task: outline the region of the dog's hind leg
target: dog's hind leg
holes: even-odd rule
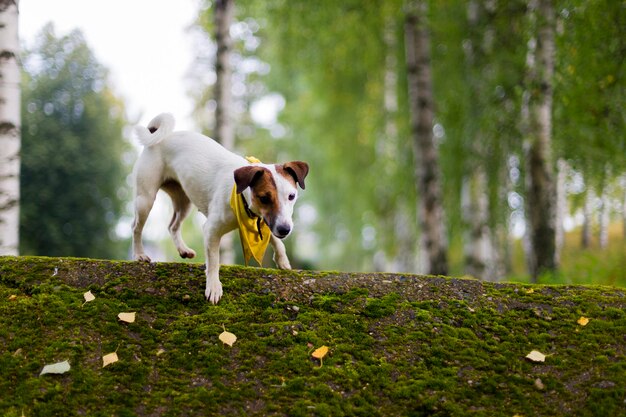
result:
[[[150,258],[145,254],[142,242],[142,231],[155,199],[156,195],[156,190],[154,193],[142,194],[138,193],[135,199],[135,216],[133,224],[133,249],[134,259],[140,261],[150,262]]]
[[[179,183],[173,181],[169,181],[160,186],[169,195],[172,200],[174,210],[172,218],[168,228],[169,232],[179,253],[182,258],[194,258],[197,254],[186,245],[182,237],[181,230],[181,225],[183,221],[187,216],[191,210],[191,203],[188,197],[183,190]]]

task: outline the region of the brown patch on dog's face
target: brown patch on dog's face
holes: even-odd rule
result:
[[[234,174],[238,194],[242,192],[249,186],[252,192],[252,200],[250,203],[251,208],[264,219],[267,224],[272,228],[279,209],[279,204],[275,182],[271,172],[266,168],[258,166],[246,166],[236,170]]]
[[[276,184],[272,175],[268,170],[264,170],[264,173],[251,186],[253,200],[253,204],[260,212],[262,216],[271,228],[272,227],[274,218],[279,210],[279,202],[278,200]]]

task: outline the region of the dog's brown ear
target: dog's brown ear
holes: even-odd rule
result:
[[[307,175],[309,171],[309,166],[306,162],[300,161],[294,161],[283,164],[283,167],[287,173],[291,175],[299,186],[303,189],[305,189],[305,184],[304,180]]]
[[[264,174],[265,168],[258,166],[245,166],[240,168],[239,168],[234,171],[234,178],[237,188],[237,192],[238,194],[244,191],[247,187],[251,186]]]

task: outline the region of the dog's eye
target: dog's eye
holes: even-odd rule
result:
[[[271,202],[271,197],[266,195],[262,196],[260,196],[259,199],[262,204],[270,204]]]
[[[293,193],[289,195],[288,198],[291,202],[292,201],[295,199],[295,193],[294,195]]]

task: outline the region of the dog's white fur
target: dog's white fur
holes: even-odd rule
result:
[[[181,223],[190,211],[192,202],[206,218],[203,230],[206,257],[206,298],[216,304],[224,293],[219,278],[219,249],[221,236],[237,227],[236,219],[230,205],[230,196],[235,183],[234,172],[240,168],[251,165],[246,159],[227,150],[213,140],[201,134],[190,132],[174,132],[175,121],[171,114],[165,113],[157,116],[145,127],[136,127],[136,134],[144,149],[136,163],[134,171],[136,185],[135,190],[135,219],[133,225],[133,252],[136,260],[149,261],[142,244],[142,231],[159,189],[164,190],[172,199],[174,211],[169,227],[169,231],[180,255],[184,258],[194,258],[195,252],[184,243],[180,229]],[[276,170],[283,166],[264,164],[252,164],[266,169],[272,176],[277,196],[270,213],[267,207],[262,207],[251,185],[243,190],[243,194],[252,212],[265,220],[272,232],[271,241],[274,251],[274,260],[280,269],[291,269],[290,263],[281,239],[287,236],[293,227],[292,214],[297,195],[296,183],[304,187],[303,178],[290,181],[284,174],[280,175]],[[296,164],[306,167],[305,176],[308,172],[308,165],[297,160]]]

